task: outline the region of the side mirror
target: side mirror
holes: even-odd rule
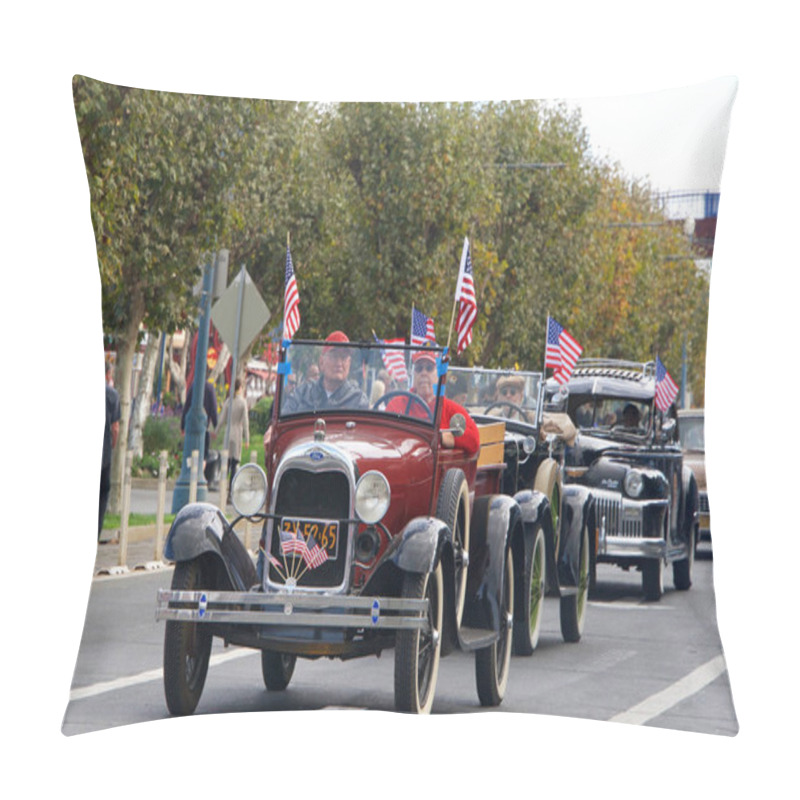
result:
[[[663,442],[667,442],[674,439],[677,431],[677,424],[675,419],[670,418],[663,421],[659,435],[659,439]]]
[[[463,414],[454,414],[450,421],[450,426],[448,430],[456,437],[459,437],[463,435],[466,429],[466,420]]]

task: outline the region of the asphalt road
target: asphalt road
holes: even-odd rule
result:
[[[499,710],[618,722],[731,736],[738,728],[716,623],[711,558],[707,553],[695,563],[694,585],[687,593],[673,590],[668,570],[665,595],[659,603],[642,602],[639,575],[601,564],[596,595],[589,604],[584,636],[578,644],[564,644],[560,634],[558,599],[547,597],[540,645],[531,658],[513,657],[507,694]],[[172,570],[94,578],[86,621],[62,732],[69,735],[169,717],[163,695],[161,668],[164,625],[154,619],[156,590],[170,585]],[[290,686],[285,692],[269,693],[263,685],[257,651],[224,647],[215,639],[208,679],[196,715],[228,712],[341,708],[393,711],[393,653],[344,662],[336,660],[299,660]],[[456,652],[442,660],[433,714],[481,712],[474,680],[474,656]]]

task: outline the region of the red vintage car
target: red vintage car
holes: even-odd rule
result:
[[[172,714],[192,714],[202,694],[212,640],[261,649],[263,678],[268,690],[283,690],[289,684],[297,658],[369,656],[394,648],[394,696],[396,709],[417,714],[430,711],[435,694],[440,657],[456,649],[475,652],[477,693],[482,706],[501,703],[508,679],[514,622],[526,624],[530,609],[515,603],[515,592],[532,580],[529,554],[538,531],[513,498],[502,492],[504,422],[477,425],[443,397],[449,359],[445,349],[401,347],[388,354],[376,343],[350,343],[340,334],[324,341],[294,341],[282,351],[272,423],[265,436],[265,467],[245,464],[234,478],[232,500],[239,517],[229,522],[222,510],[209,503],[188,504],[175,517],[164,548],[165,559],[176,562],[171,589],[158,591],[157,619],[165,620],[164,680],[167,705]],[[262,526],[259,550],[255,563],[232,527],[243,517]],[[391,357],[396,381],[380,373]],[[312,365],[319,365],[320,378],[304,379]]]

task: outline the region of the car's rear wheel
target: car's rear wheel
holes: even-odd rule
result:
[[[559,466],[555,459],[548,458],[539,465],[534,482],[534,490],[543,494],[547,497],[549,504],[549,511],[553,534],[553,563],[557,563],[559,553],[561,526],[560,514],[561,508],[561,488],[558,481]],[[557,590],[557,575],[548,575],[549,589],[554,594]]]
[[[464,608],[469,555],[470,509],[469,487],[462,469],[451,469],[446,472],[439,491],[436,516],[446,523],[453,536],[454,550],[455,619],[457,627],[460,627]]]
[[[574,643],[580,641],[584,629],[590,576],[590,560],[588,528],[584,527],[580,545],[577,591],[573,594],[560,597],[560,617],[562,636],[566,642]]]
[[[519,602],[513,628],[513,652],[518,655],[531,655],[538,644],[540,634],[546,582],[545,538],[542,528],[537,527],[532,548],[526,553],[522,585],[517,595]]]
[[[193,714],[202,693],[207,673],[213,636],[205,623],[168,620],[166,624],[163,665],[164,686],[167,705],[171,714],[180,716]],[[195,591],[207,587],[202,562],[196,559],[188,562],[178,562],[175,566],[171,589],[181,591]]]
[[[428,630],[400,630],[397,635],[395,649],[395,706],[398,711],[410,713],[429,713],[432,706],[437,680],[441,649],[443,583],[441,565],[432,573],[408,573],[404,576],[402,597],[428,600],[427,620]]]
[[[507,687],[511,655],[514,605],[514,588],[513,557],[511,548],[507,548],[504,585],[503,590],[503,606],[501,614],[499,637],[496,642],[488,647],[476,651],[475,665],[477,690],[481,705],[486,706],[498,706],[502,700]]]
[[[296,655],[276,652],[262,649],[261,654],[262,675],[266,688],[271,691],[282,691],[286,689],[293,675],[296,663]]]

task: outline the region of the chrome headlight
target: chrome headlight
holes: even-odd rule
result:
[[[231,494],[231,500],[237,512],[243,516],[251,516],[259,512],[265,505],[267,493],[267,478],[261,467],[251,462],[240,467],[234,476]]]
[[[360,478],[356,487],[355,496],[355,509],[359,519],[368,524],[374,524],[381,520],[388,509],[391,495],[388,482],[384,475],[377,471],[369,471]]]
[[[626,474],[624,481],[624,489],[627,494],[632,497],[639,497],[643,491],[644,481],[642,473],[637,470],[633,469]]]

